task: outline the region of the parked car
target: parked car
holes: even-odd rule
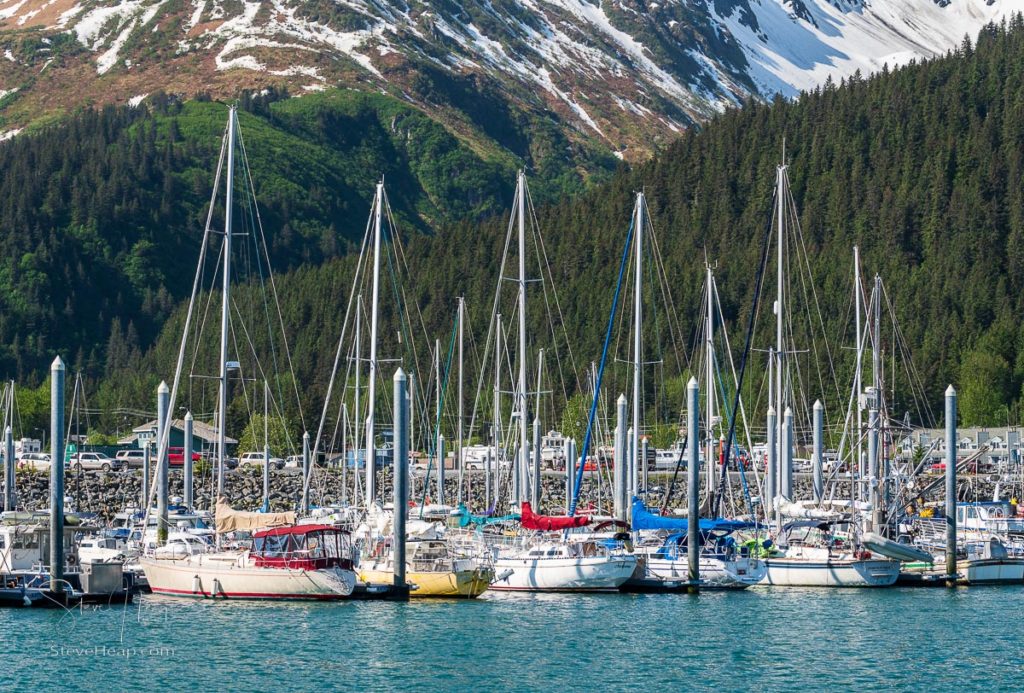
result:
[[[18,469],[49,470],[51,465],[50,455],[48,453],[36,452],[26,452],[16,459],[16,464]]]
[[[67,468],[73,470],[97,470],[105,472],[113,470],[118,470],[123,468],[125,464],[120,460],[110,457],[104,453],[98,452],[82,452],[71,455],[67,462]]]
[[[283,466],[286,468],[302,468],[302,455],[291,455],[286,458]]]
[[[115,460],[121,460],[126,468],[142,468],[144,464],[145,452],[142,448],[119,450],[115,455]]]
[[[184,447],[172,447],[174,446],[168,448],[168,460],[169,466],[184,466]],[[199,453],[192,451],[192,460],[194,464],[202,460],[202,457]]]
[[[242,454],[239,460],[239,466],[262,466],[264,463],[264,452],[247,452]],[[272,468],[276,469],[280,469],[284,467],[285,463],[283,459],[275,457],[271,457],[269,461]]]

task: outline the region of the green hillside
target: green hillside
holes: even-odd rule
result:
[[[750,301],[783,140],[813,277],[843,392],[821,392],[832,407],[848,395],[846,379],[852,369],[850,317],[852,246],[861,246],[865,275],[881,274],[935,412],[947,381],[960,384],[965,423],[1019,421],[1024,365],[1024,281],[1018,268],[1024,252],[1024,201],[1020,189],[1024,158],[1024,29],[1018,19],[1011,28],[993,28],[949,57],[821,88],[792,103],[750,104],[685,135],[651,164],[618,174],[607,183],[538,209],[568,331],[581,364],[597,359],[635,190],[646,190],[680,322],[688,339],[695,329],[705,256],[714,261],[734,347],[738,348]],[[459,209],[463,221],[431,213],[452,196],[426,173],[406,178],[408,186],[388,178],[411,226],[437,220],[436,235],[412,237],[409,246],[411,301],[421,308],[428,333],[446,339],[456,296],[466,294],[477,330],[485,326],[508,217],[486,215],[510,204],[512,160],[483,161],[456,188],[493,190]],[[306,398],[315,406],[328,376],[344,307],[351,263],[339,260],[283,275],[278,284]],[[273,236],[283,234],[283,222],[309,240],[348,208],[334,196],[318,204],[305,186],[340,172],[310,151],[311,168],[298,172],[282,164],[280,189],[270,193],[264,219]],[[187,157],[187,147],[173,148],[172,164],[151,161],[153,171],[174,170],[179,178],[191,171],[197,185],[181,187],[193,215],[199,214],[205,189],[194,172],[206,169],[219,121],[209,113],[207,156]],[[148,274],[139,288],[98,287],[95,296],[104,303],[103,322],[88,321],[99,332],[115,314],[125,323],[134,316],[125,295],[141,303]],[[359,212],[343,226],[347,239],[362,231],[372,175],[359,168],[343,172],[352,188],[364,191]],[[167,375],[180,327],[171,324],[150,356],[139,356],[146,367]],[[281,264],[318,263],[331,253],[310,251],[311,243],[293,243]],[[109,379],[103,389],[109,402],[148,399],[149,382],[131,394]],[[904,376],[894,373],[893,413],[913,409]],[[772,343],[771,302],[762,306],[755,348]],[[193,262],[196,249],[178,235],[162,230],[183,265]],[[96,379],[111,375],[102,346],[85,363]],[[21,354],[29,331],[14,329],[6,306],[0,327],[6,344],[19,334]],[[153,194],[132,218],[160,219],[160,194]],[[254,157],[260,130],[249,114],[243,123]],[[12,286],[14,296],[48,280],[21,276]],[[124,130],[143,140],[148,130],[126,112]],[[154,301],[161,308],[147,314],[147,327],[154,328],[173,304]],[[98,227],[121,207],[94,209]],[[542,298],[535,294],[532,310],[539,333]],[[187,104],[182,113],[206,113],[210,104]],[[754,390],[760,387],[760,358],[755,351]],[[544,193],[547,177],[532,181],[535,196]],[[281,147],[282,156],[300,156],[295,148]],[[44,302],[60,313],[64,299]],[[84,337],[69,337],[66,345],[88,343]],[[131,256],[131,244],[119,249],[121,259]],[[37,252],[37,241],[16,256]],[[376,146],[365,147],[366,156],[378,156]],[[52,354],[53,343],[36,352]]]

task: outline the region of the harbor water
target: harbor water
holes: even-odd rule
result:
[[[699,595],[562,595],[488,594],[476,601],[353,602],[328,604],[217,602],[145,596],[128,606],[70,610],[0,610],[3,662],[0,672],[0,690],[313,690],[823,690],[1020,690],[1024,685],[1020,615],[1024,610],[1024,589],[1014,588],[856,590],[755,588],[739,593],[705,592]]]

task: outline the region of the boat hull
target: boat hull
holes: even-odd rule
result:
[[[725,561],[710,557],[701,557],[699,563],[700,578],[699,587],[703,589],[742,590],[759,583],[764,579],[767,568],[764,561],[744,558],[734,561]],[[661,580],[667,582],[686,582],[688,578],[688,560],[653,558],[649,557],[644,560],[647,568],[641,578]]]
[[[766,559],[767,571],[761,584],[768,585],[812,587],[885,587],[893,585],[899,576],[900,564],[897,560],[877,559],[839,559],[811,560],[783,557]]]
[[[498,577],[491,585],[491,590],[504,591],[557,592],[614,592],[633,575],[637,564],[636,556],[618,556],[527,558],[500,558],[495,561],[495,573]]]
[[[962,583],[970,585],[1024,584],[1024,559],[1008,558],[1000,559],[979,559],[967,561],[961,561],[958,565],[958,572],[963,576]]]
[[[275,600],[337,600],[349,598],[355,587],[356,580],[354,572],[336,568],[320,570],[251,567],[203,556],[194,556],[186,559],[165,560],[142,558],[140,562],[152,592],[156,594],[204,598]]]
[[[406,573],[406,580],[410,585],[409,597],[414,598],[474,598],[480,596],[489,588],[493,573],[487,570],[470,570],[439,572],[413,571]],[[360,572],[360,579],[366,583],[389,583],[394,579],[391,571],[368,569]]]

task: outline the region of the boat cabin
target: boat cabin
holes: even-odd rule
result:
[[[254,533],[250,557],[257,567],[265,567],[316,570],[338,567],[349,570],[353,567],[351,538],[348,532],[334,526],[322,525],[299,525],[262,530]]]
[[[957,526],[963,529],[1000,534],[1008,534],[1019,535],[1024,534],[1024,518],[1018,516],[1016,507],[1008,501],[990,501],[988,502],[962,503],[957,505]]]

